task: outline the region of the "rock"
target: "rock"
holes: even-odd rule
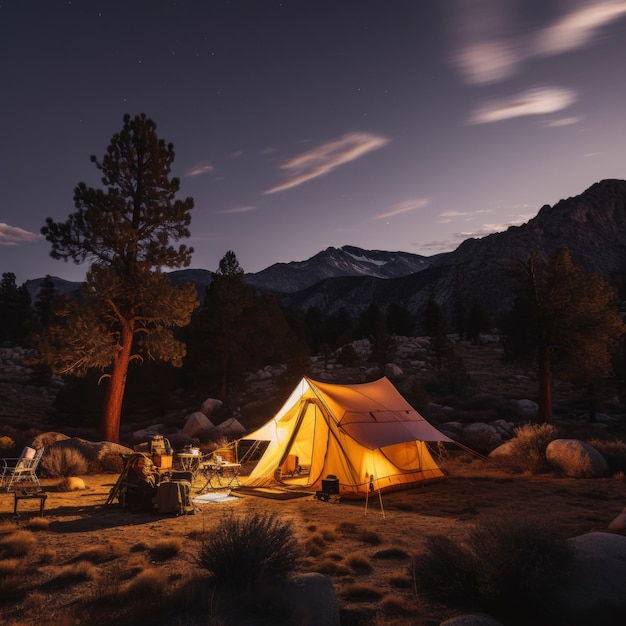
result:
[[[294,624],[301,626],[339,626],[340,622],[339,615],[339,605],[330,579],[320,573],[302,573],[294,576],[288,581],[275,589],[273,600],[280,614],[290,617],[285,623]]]
[[[557,439],[550,442],[546,449],[546,460],[552,466],[568,477],[577,478],[597,478],[607,476],[609,472],[608,464],[602,455],[591,445],[583,441],[572,439]]]
[[[488,456],[495,461],[507,458],[510,456],[512,448],[514,444],[511,440],[508,440],[503,443],[491,451]]]
[[[626,508],[624,508],[620,514],[613,520],[609,523],[608,528],[610,530],[619,530],[626,529]]]
[[[472,614],[460,615],[441,622],[439,626],[503,626],[502,623],[490,616],[484,613]]]
[[[147,428],[132,432],[132,442],[137,443],[148,441],[152,439],[156,435],[161,434],[162,429],[165,428],[165,424],[155,424],[147,427]]]
[[[602,626],[615,626],[623,624],[626,611],[626,537],[611,533],[595,532],[569,539],[575,550],[574,562],[569,577],[557,592],[553,606],[553,613],[559,616],[559,623],[577,626],[592,624],[602,624]]]
[[[42,447],[48,449],[53,446],[56,442],[63,440],[69,439],[69,436],[56,432],[51,431],[44,433],[42,433],[34,438],[31,443],[31,447],[38,449]]]
[[[391,379],[399,378],[404,375],[404,371],[398,366],[392,363],[387,363],[385,367],[385,376]]]
[[[521,399],[514,402],[522,417],[526,419],[535,419],[538,415],[538,404],[532,400],[526,399]]]
[[[98,461],[108,455],[131,454],[134,450],[120,444],[109,442],[93,442],[75,437],[59,440],[48,448],[50,449],[56,448],[65,449],[73,449],[77,450],[89,461]]]
[[[503,439],[510,439],[515,437],[515,432],[513,424],[503,419],[498,419],[491,422],[491,426],[494,427]]]
[[[208,417],[211,416],[214,411],[218,410],[222,407],[223,403],[221,400],[216,399],[212,398],[207,398],[202,404],[200,410],[202,413]]]
[[[213,428],[212,435],[219,433],[219,436],[223,436],[229,438],[236,438],[245,434],[246,430],[238,420],[234,418],[230,418]]]
[[[193,438],[202,436],[207,434],[214,429],[214,425],[203,412],[197,411],[188,416],[182,430],[185,435]]]
[[[86,490],[86,485],[82,478],[76,477],[66,477],[59,483],[58,488],[59,490],[64,492]]]

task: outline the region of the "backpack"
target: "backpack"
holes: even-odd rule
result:
[[[191,483],[188,481],[165,481],[159,484],[157,492],[157,509],[159,513],[181,515],[194,514],[195,510],[191,498]]]

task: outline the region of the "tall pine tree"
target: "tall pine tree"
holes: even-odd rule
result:
[[[171,244],[189,236],[190,212],[193,207],[193,199],[176,200],[181,182],[170,175],[174,154],[173,146],[158,138],[154,121],[142,114],[133,118],[125,116],[122,130],[113,136],[102,160],[90,157],[102,174],[103,188],[92,188],[81,182],[74,191],[75,212],[64,222],[55,222],[49,217],[41,232],[52,245],[51,256],[57,259],[91,263],[83,289],[83,301],[68,300],[58,309],[57,320],[42,337],[40,344],[43,360],[59,372],[82,376],[91,368],[101,368],[107,380],[106,399],[102,410],[101,435],[105,440],[118,441],[124,393],[129,365],[133,360],[151,359],[168,362],[180,367],[186,347],[174,337],[173,328],[187,325],[197,304],[195,289],[191,284],[172,286],[161,268],[188,267],[193,250],[184,245]]]

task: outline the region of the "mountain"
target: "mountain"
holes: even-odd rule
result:
[[[416,315],[423,311],[430,297],[449,313],[460,295],[466,302],[479,301],[494,314],[509,310],[514,298],[512,279],[508,271],[513,258],[526,260],[535,249],[545,257],[564,245],[568,247],[574,264],[589,273],[596,273],[620,287],[626,283],[626,180],[605,180],[595,184],[578,196],[562,200],[553,206],[545,205],[534,218],[525,224],[478,239],[468,239],[452,252],[431,257],[420,272],[385,280],[371,276],[326,279],[300,292],[280,294],[279,301],[285,306],[305,309],[314,306],[326,312],[335,312],[343,307],[355,314],[375,301],[382,310],[392,303],[400,304]]]
[[[513,301],[512,279],[508,271],[512,258],[527,260],[535,249],[545,257],[564,245],[568,247],[574,264],[589,273],[596,273],[620,287],[626,287],[626,180],[602,180],[577,196],[562,200],[553,206],[544,205],[530,222],[482,238],[466,240],[454,251],[429,257],[403,252],[368,251],[352,246],[330,247],[305,261],[275,264],[259,272],[246,274],[244,279],[260,291],[274,294],[282,306],[305,309],[314,305],[329,314],[344,307],[352,313],[358,313],[374,302],[383,310],[394,302],[419,315],[431,297],[444,309],[451,311],[460,294],[467,302],[477,300],[495,314],[508,310]],[[194,282],[201,300],[212,279],[212,272],[200,269],[186,269],[169,273],[173,282]],[[60,292],[76,290],[80,284],[54,279]],[[34,300],[41,279],[26,282]]]
[[[263,291],[286,293],[298,292],[328,278],[355,276],[366,276],[386,279],[409,275],[427,268],[438,257],[426,257],[405,252],[388,252],[376,250],[365,250],[350,245],[339,248],[330,247],[305,261],[278,263],[256,273],[246,274],[246,282]]]

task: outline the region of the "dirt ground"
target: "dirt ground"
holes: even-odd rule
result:
[[[525,476],[505,473],[482,461],[463,456],[445,461],[446,478],[412,490],[372,496],[367,504],[363,501],[322,502],[310,496],[288,500],[243,496],[224,503],[209,503],[198,506],[195,515],[178,517],[123,511],[119,504],[105,505],[117,475],[85,476],[86,490],[62,493],[56,490],[57,481],[49,479],[42,481],[48,495],[43,524],[33,532],[37,542],[26,558],[30,566],[24,569],[28,591],[24,598],[0,603],[0,624],[75,624],[90,623],[75,610],[77,600],[96,593],[99,587],[148,567],[163,568],[173,586],[204,572],[196,562],[202,536],[211,532],[227,510],[241,516],[249,511],[275,512],[284,520],[290,520],[307,554],[302,571],[319,571],[330,576],[341,606],[363,608],[379,615],[377,623],[434,624],[455,614],[445,607],[429,605],[418,598],[408,577],[409,556],[419,551],[428,535],[441,534],[460,540],[477,520],[511,513],[548,519],[570,537],[594,531],[604,531],[626,504],[626,488],[623,478],[589,479],[563,479],[551,475]],[[45,587],[64,565],[75,562],[95,546],[112,545],[112,558],[96,564],[97,577],[48,592]],[[39,514],[37,501],[20,501],[18,516],[13,515],[14,495],[0,494],[0,536],[6,536],[16,525],[26,529]],[[372,585],[380,591],[380,599],[353,603],[345,598],[345,591],[356,584]],[[151,549],[164,539],[178,539],[182,548],[174,557],[163,560],[155,559]],[[350,556],[358,555],[372,566],[359,571],[345,565]],[[391,605],[396,607],[396,618],[384,618]],[[399,623],[398,612],[409,616]]]

